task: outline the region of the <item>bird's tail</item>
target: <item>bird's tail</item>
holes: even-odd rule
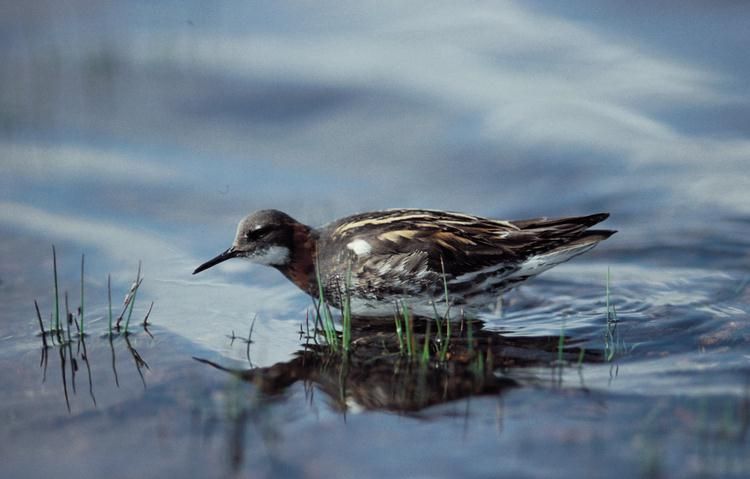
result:
[[[532,231],[539,237],[541,242],[548,243],[551,247],[526,259],[522,264],[520,270],[514,275],[534,276],[585,252],[591,249],[598,243],[612,236],[617,231],[613,230],[588,230],[588,228],[608,218],[609,213],[601,213],[586,216],[552,219],[542,218],[513,222],[517,226],[525,231]]]

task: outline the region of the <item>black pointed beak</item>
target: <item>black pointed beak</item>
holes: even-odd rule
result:
[[[218,264],[227,260],[235,257],[238,255],[233,246],[224,251],[217,256],[206,262],[197,267],[193,272],[193,274],[199,273]]]

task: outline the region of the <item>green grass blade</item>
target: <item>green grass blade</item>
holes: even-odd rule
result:
[[[606,276],[605,291],[605,297],[606,307],[607,317],[609,320],[610,304],[610,268],[608,267]]]
[[[618,320],[615,307],[611,300],[610,280],[611,280],[610,268],[608,266],[606,277],[605,293],[606,319],[604,339],[605,358],[608,362],[613,360],[617,352],[619,335],[617,330],[619,321]]]
[[[437,309],[435,302],[436,301],[432,301],[432,305],[434,317],[437,328],[437,336],[438,340],[442,339],[442,321]]]
[[[449,292],[447,282],[447,278],[446,274],[442,254],[440,258],[441,266],[441,271],[444,289],[444,298],[446,307],[446,311],[444,316],[446,320],[449,320],[450,303],[449,300]]]
[[[406,331],[406,337],[407,351],[409,358],[413,357],[416,349],[413,327],[413,320],[406,302],[402,300],[402,314],[404,318],[404,322]]]
[[[142,281],[141,276],[141,261],[139,261],[138,266],[137,275],[135,284],[135,288],[133,289],[127,316],[124,328],[124,334],[129,334],[128,328],[135,302],[137,292]]]
[[[54,329],[58,331],[60,330],[60,312],[59,297],[58,276],[57,269],[56,250],[54,245],[52,245],[53,259],[53,269],[54,283],[55,305],[55,316]]]
[[[316,279],[318,286],[319,299],[318,304],[325,335],[327,344],[334,349],[338,349],[338,343],[337,336],[330,309],[325,300],[323,285],[321,279],[320,271],[316,262]]]
[[[403,356],[404,348],[403,331],[401,322],[400,317],[397,310],[394,314],[395,327],[399,345],[399,353]]]
[[[350,261],[347,272],[347,278],[345,286],[345,291],[344,302],[342,310],[342,320],[343,324],[342,339],[342,347],[344,351],[348,353],[350,349],[351,335],[351,324],[352,320],[351,313],[351,263]]]
[[[442,340],[439,356],[440,356],[440,361],[444,362],[447,358],[447,353],[451,338],[451,323],[450,312],[449,293],[443,258],[441,255],[440,259],[441,265],[441,269],[444,291],[444,295],[446,306],[446,310],[444,315],[445,329],[445,333],[444,338],[442,332],[438,334]]]

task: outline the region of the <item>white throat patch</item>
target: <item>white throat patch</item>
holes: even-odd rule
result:
[[[287,263],[289,259],[289,249],[282,246],[271,246],[247,258],[256,263],[266,265],[283,265]]]

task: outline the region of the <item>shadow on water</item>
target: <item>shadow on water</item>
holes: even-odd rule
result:
[[[528,384],[541,383],[547,380],[530,374],[518,374],[519,369],[543,366],[557,368],[585,363],[599,363],[605,360],[601,351],[587,351],[575,341],[563,336],[529,337],[509,337],[483,328],[484,323],[475,320],[456,323],[449,336],[436,341],[430,334],[434,320],[414,320],[413,340],[420,354],[409,356],[404,353],[401,340],[394,330],[393,320],[367,320],[353,320],[351,349],[348,354],[336,351],[315,338],[323,332],[317,331],[295,355],[292,360],[275,364],[269,367],[258,367],[245,370],[228,368],[207,359],[194,358],[199,361],[231,374],[255,385],[260,393],[269,398],[279,396],[297,382],[303,382],[307,391],[313,385],[328,395],[339,410],[360,409],[413,413],[431,406],[472,396],[495,395]],[[448,345],[443,361],[438,356],[441,342],[447,339]]]

